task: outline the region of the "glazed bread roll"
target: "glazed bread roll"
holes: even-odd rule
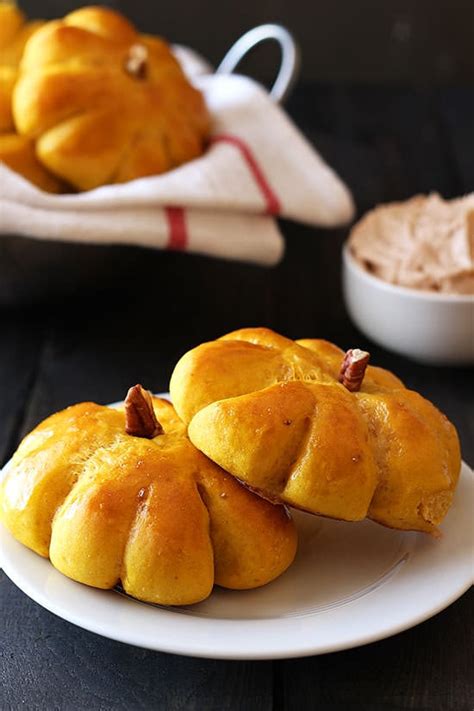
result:
[[[20,75],[14,90],[13,111],[18,132],[37,141],[37,156],[49,170],[79,190],[88,190],[104,184],[125,182],[136,178],[163,173],[202,154],[210,126],[209,115],[201,93],[190,84],[166,42],[159,38],[140,34],[122,15],[104,7],[84,7],[67,15],[64,19],[46,23],[28,42],[22,59]]]
[[[36,156],[34,141],[25,137],[21,137],[16,133],[12,113],[12,95],[18,73],[18,67],[27,41],[44,23],[40,21],[27,22],[26,18],[16,5],[9,2],[0,2],[0,161],[16,172],[20,174],[38,187],[49,192],[59,192],[62,188],[60,181],[49,173]]]
[[[15,130],[12,112],[12,95],[18,72],[18,67],[27,41],[44,23],[40,21],[28,22],[19,8],[11,2],[4,2],[0,1],[0,132],[11,132]]]
[[[171,378],[170,392],[178,414],[189,425],[188,434],[194,445],[227,471],[266,498],[321,515],[351,521],[368,518],[393,528],[422,531],[434,534],[450,506],[460,471],[460,450],[456,429],[437,408],[417,393],[406,389],[396,376],[385,370],[367,365],[368,354],[356,349],[346,354],[333,344],[317,339],[292,341],[265,328],[239,330],[215,341],[201,345],[185,354],[178,363]]]
[[[273,580],[289,566],[296,552],[296,531],[286,509],[267,502],[250,492],[196,449],[187,438],[184,425],[169,402],[149,396],[139,385],[129,391],[125,412],[91,403],[81,403],[49,417],[24,439],[0,482],[0,518],[15,538],[38,554],[49,558],[57,569],[72,579],[98,588],[109,589],[120,583],[127,593],[142,600],[162,604],[183,605],[201,601],[211,593],[214,584],[233,589],[255,588]]]

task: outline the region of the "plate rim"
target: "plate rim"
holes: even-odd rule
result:
[[[224,650],[215,649],[211,652],[198,648],[183,647],[176,643],[160,640],[158,644],[131,636],[126,638],[112,628],[107,631],[101,631],[88,619],[79,618],[72,613],[62,611],[45,596],[38,592],[29,582],[25,584],[8,565],[5,569],[0,546],[0,569],[24,594],[49,612],[81,629],[117,642],[152,651],[206,659],[242,661],[257,661],[300,658],[337,652],[360,647],[389,638],[408,630],[432,618],[458,600],[474,583],[468,580],[465,585],[455,590],[439,604],[408,618],[402,623],[383,630],[378,629],[364,636],[334,644],[293,647],[289,646],[287,650],[276,650],[269,652],[254,650],[241,650],[230,653]],[[225,622],[232,625],[241,625],[243,621],[252,624],[255,620],[226,620]],[[204,625],[209,621],[205,618],[192,618],[200,625]],[[67,583],[76,586],[87,587],[66,578]],[[10,535],[0,522],[0,529]],[[222,620],[212,620],[213,624],[219,624]],[[111,591],[98,591],[108,594],[115,594]],[[31,550],[27,552],[36,555]]]
[[[4,526],[0,524],[0,567],[11,581],[27,596],[53,614],[83,629],[118,642],[150,650],[200,658],[236,660],[254,660],[287,659],[330,653],[366,645],[403,632],[429,619],[445,609],[464,594],[473,584],[473,578],[467,573],[461,584],[457,584],[434,604],[428,604],[417,611],[408,609],[406,617],[395,623],[378,619],[378,624],[370,626],[368,632],[333,642],[323,634],[322,640],[306,641],[297,636],[292,640],[290,636],[285,647],[280,643],[273,649],[264,643],[253,640],[232,650],[225,645],[219,647],[220,632],[232,632],[232,628],[253,627],[255,631],[260,628],[263,632],[273,628],[291,628],[299,618],[266,618],[232,619],[203,617],[190,615],[177,615],[175,611],[145,606],[148,611],[153,610],[160,627],[160,621],[165,629],[170,626],[177,628],[175,633],[162,636],[144,635],[143,628],[125,630],[119,625],[101,625],[97,618],[99,612],[85,614],[67,606],[68,599],[100,595],[98,607],[109,605],[111,595],[116,596],[109,610],[125,608],[125,605],[133,605],[130,616],[140,618],[139,608],[144,608],[143,604],[128,598],[118,601],[119,595],[114,591],[97,590],[69,579],[53,568],[48,559],[42,558],[14,539]],[[50,573],[60,576],[62,587],[74,586],[74,595],[69,596],[49,597],[31,571],[31,566],[22,571],[21,560],[25,556],[30,556],[34,566],[47,565]],[[208,628],[210,623],[218,631],[207,644],[180,638],[179,630],[187,627],[196,631]],[[474,473],[467,463],[462,462],[461,477],[466,477],[468,487],[474,487]],[[5,537],[23,553],[16,558],[8,555],[3,548]],[[395,580],[390,580],[376,592],[383,597]],[[331,612],[316,612],[305,617],[306,621],[318,616],[331,616]],[[362,602],[363,598],[345,605],[349,607]],[[162,393],[157,396],[169,399],[169,394]],[[115,403],[108,406],[116,406],[121,403]]]

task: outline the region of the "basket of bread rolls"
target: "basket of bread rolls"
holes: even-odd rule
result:
[[[131,257],[129,247],[203,254],[222,259],[274,265],[283,257],[284,242],[277,218],[288,218],[318,226],[333,227],[350,222],[354,209],[350,192],[280,107],[298,72],[298,47],[289,32],[279,25],[261,25],[242,36],[215,70],[191,49],[170,44],[152,31],[143,32],[119,12],[102,6],[85,6],[55,20],[30,21],[16,4],[0,0],[0,228],[1,256],[0,303],[39,300],[61,292],[92,288],[96,282],[117,281],[117,269],[124,274]],[[271,92],[250,78],[232,73],[242,56],[264,40],[279,43],[282,61]],[[47,278],[41,277],[47,264]]]

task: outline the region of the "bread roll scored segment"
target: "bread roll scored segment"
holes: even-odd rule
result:
[[[194,444],[214,461],[253,488],[276,500],[284,499],[287,504],[330,517],[353,521],[364,519],[377,484],[375,465],[371,451],[367,426],[348,393],[343,389],[321,384],[308,385],[300,382],[288,382],[275,385],[252,394],[213,403],[197,413],[189,425],[189,435]],[[338,446],[341,440],[345,442],[344,447]]]

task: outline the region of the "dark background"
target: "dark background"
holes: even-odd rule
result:
[[[126,13],[142,31],[161,34],[171,41],[188,45],[198,50],[214,63],[218,63],[229,46],[244,32],[254,26],[266,22],[278,22],[284,24],[295,34],[302,48],[303,60],[302,82],[335,82],[404,83],[423,85],[474,82],[474,2],[470,0],[328,0],[242,0],[232,2],[223,0],[185,0],[169,2],[154,0],[117,0],[98,4],[108,5]],[[34,17],[58,17],[84,4],[75,0],[25,0],[20,4]],[[267,78],[271,76],[273,57],[265,50],[252,65],[252,72]]]
[[[74,402],[89,399],[104,403],[120,400],[131,383],[140,382],[157,392],[165,390],[175,361],[186,349],[237,327],[266,324],[291,337],[323,337],[347,347],[369,348],[374,363],[394,370],[407,384],[435,402],[458,427],[465,460],[474,463],[473,369],[426,367],[377,347],[354,328],[345,310],[340,287],[340,252],[349,228],[328,231],[281,221],[287,247],[285,258],[274,270],[192,255],[165,253],[129,247],[104,248],[48,243],[11,236],[0,241],[0,466],[11,456],[22,436],[47,415]],[[292,29],[303,48],[303,75],[286,108],[295,122],[352,189],[359,214],[379,203],[437,189],[448,198],[474,190],[473,2],[397,2],[389,0],[374,2],[200,2],[172,3],[132,0],[114,4],[136,20],[140,28],[195,47],[215,62],[243,31],[263,21],[281,21]],[[474,611],[472,590],[436,617],[395,637],[358,649],[301,660],[250,663],[191,659],[141,650],[93,635],[51,615],[24,595],[0,571],[0,710],[74,711],[79,710],[314,711],[472,711],[474,684],[472,673]],[[31,15],[47,17],[62,14],[79,2],[24,2]],[[250,71],[269,79],[276,56],[269,49],[260,52]]]

